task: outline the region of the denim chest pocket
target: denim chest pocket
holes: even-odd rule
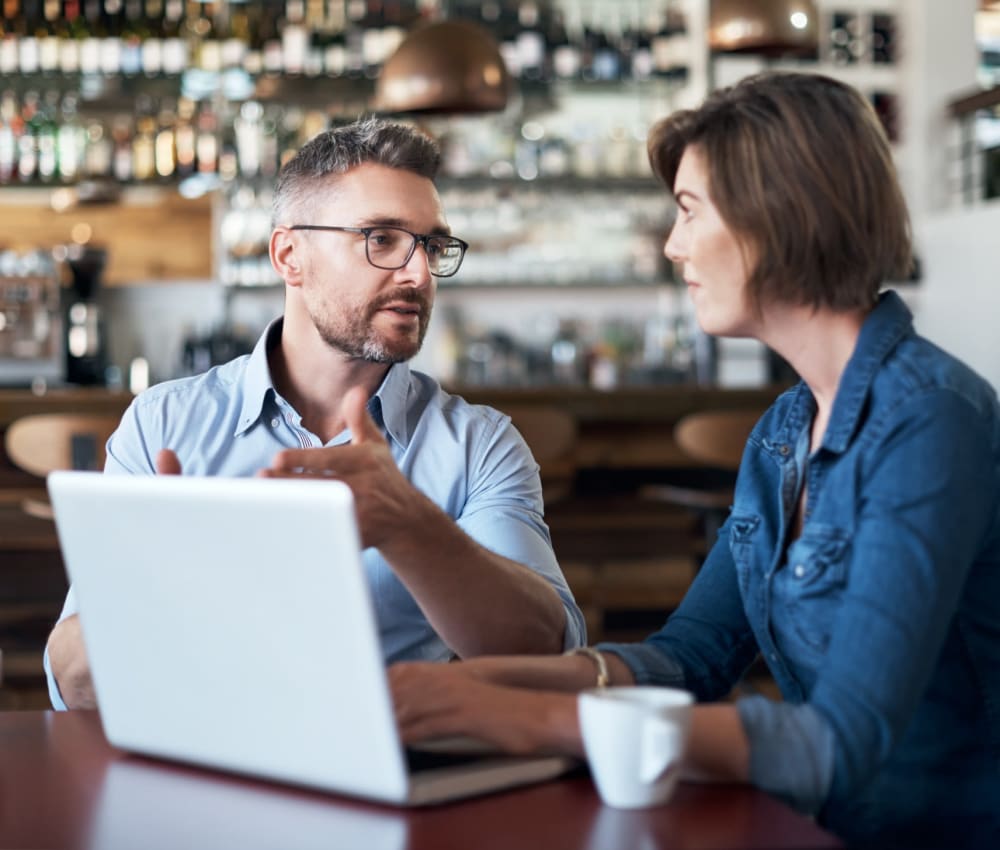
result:
[[[831,629],[848,579],[848,566],[851,548],[849,534],[835,527],[810,528],[788,548],[786,568],[779,573],[778,581],[781,593],[787,604],[789,623],[799,641],[815,651],[824,652],[829,642]]]

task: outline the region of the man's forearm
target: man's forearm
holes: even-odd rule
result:
[[[462,658],[486,654],[550,653],[562,650],[566,626],[566,613],[559,595],[545,579],[526,567],[488,550],[469,537],[437,506],[422,496],[414,507],[413,520],[379,550],[418,603],[434,629],[454,652]]]
[[[54,627],[47,644],[50,666],[62,697],[69,709],[93,709],[98,707],[91,678],[89,664],[83,642],[78,615],[73,615],[61,621]]]

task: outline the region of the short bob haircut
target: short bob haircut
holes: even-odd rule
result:
[[[829,77],[812,74],[771,72],[755,75],[711,94],[699,109],[675,112],[654,126],[648,138],[648,153],[653,170],[672,192],[683,151],[693,146],[704,156],[708,173],[708,191],[723,220],[739,238],[750,270],[747,288],[750,303],[758,312],[769,303],[787,303],[844,311],[871,309],[884,281],[905,279],[913,269],[909,218],[885,134],[872,107],[856,90]]]

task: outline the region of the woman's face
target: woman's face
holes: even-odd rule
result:
[[[700,327],[708,334],[734,337],[753,336],[755,323],[746,288],[749,271],[739,240],[722,219],[708,193],[708,172],[705,158],[699,148],[690,145],[684,152],[676,174],[673,190],[678,207],[678,215],[664,247],[664,254],[679,270],[687,286]]]

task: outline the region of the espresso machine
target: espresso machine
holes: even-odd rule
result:
[[[103,314],[98,299],[101,277],[107,261],[107,250],[98,247],[74,245],[67,249],[66,263],[71,273],[71,285],[63,290],[65,341],[65,380],[69,383],[83,385],[105,384],[108,359]]]
[[[58,383],[64,377],[64,337],[62,330],[59,282],[50,252],[36,251],[22,255],[9,250],[0,252],[0,386],[13,386]]]

